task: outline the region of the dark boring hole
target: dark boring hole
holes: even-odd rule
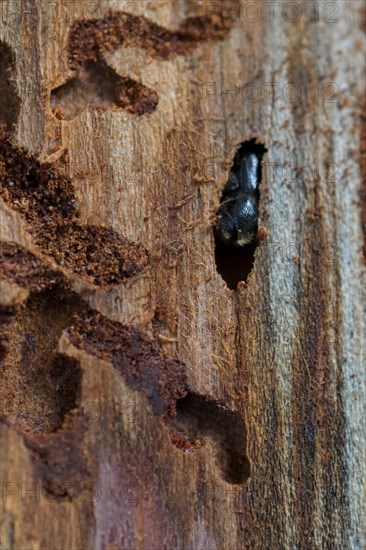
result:
[[[12,128],[17,122],[20,109],[20,99],[17,93],[15,74],[15,58],[9,46],[0,41],[0,123],[3,123],[7,131],[11,131]]]
[[[228,179],[222,191],[219,209],[217,213],[217,222],[214,229],[215,247],[215,257],[217,270],[230,289],[235,290],[240,281],[246,281],[254,263],[254,255],[258,242],[258,211],[260,196],[259,187],[262,177],[261,163],[264,154],[267,150],[262,144],[256,143],[255,138],[242,143],[237,150],[230,170]]]
[[[217,462],[223,478],[229,483],[236,484],[242,484],[247,480],[250,474],[250,464],[245,452],[246,446],[246,431],[243,419],[238,412],[229,411],[221,407],[217,403],[206,398],[190,392],[187,396],[177,401],[176,416],[172,421],[173,426],[192,444],[206,437],[210,440],[213,446]]]
[[[215,257],[217,270],[226,283],[229,289],[236,290],[237,286],[240,281],[247,281],[248,276],[254,265],[254,255],[257,245],[257,244],[247,246],[244,248],[236,248],[232,247],[228,249],[215,242]]]

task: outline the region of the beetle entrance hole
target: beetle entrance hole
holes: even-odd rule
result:
[[[255,138],[242,143],[236,151],[226,184],[223,188],[220,200],[220,206],[217,213],[217,221],[214,229],[216,266],[218,272],[231,290],[236,290],[239,281],[246,281],[254,263],[254,255],[258,242],[258,207],[260,198],[259,187],[262,176],[262,159],[267,150],[262,144],[256,143]]]

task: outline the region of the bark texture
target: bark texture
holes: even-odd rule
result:
[[[1,370],[1,476],[2,504],[0,546],[5,549],[185,549],[362,549],[365,543],[365,195],[365,14],[363,2],[305,2],[195,3],[188,0],[173,2],[40,2],[1,2],[0,54]],[[222,188],[239,145],[251,139],[265,147],[260,188],[260,241],[249,277],[232,291],[216,269],[213,226]],[[229,273],[252,260],[245,255],[226,258]]]

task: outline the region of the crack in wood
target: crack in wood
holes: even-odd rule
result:
[[[15,57],[10,47],[4,42],[0,41],[0,122],[0,126],[2,123],[9,133],[17,122],[20,110],[20,98],[17,92],[15,69]]]

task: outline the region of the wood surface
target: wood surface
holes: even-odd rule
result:
[[[325,2],[194,2],[190,0],[131,2],[23,2],[1,1],[0,49],[1,311],[1,478],[2,500],[0,548],[6,550],[124,550],[361,549],[365,546],[365,281],[366,220],[365,141],[365,6],[360,0]],[[260,243],[254,253],[254,266],[246,280],[230,289],[216,269],[213,227],[222,189],[239,145],[252,139],[265,147],[260,188]],[[226,257],[231,274],[242,264],[251,267],[249,251],[241,258]]]

